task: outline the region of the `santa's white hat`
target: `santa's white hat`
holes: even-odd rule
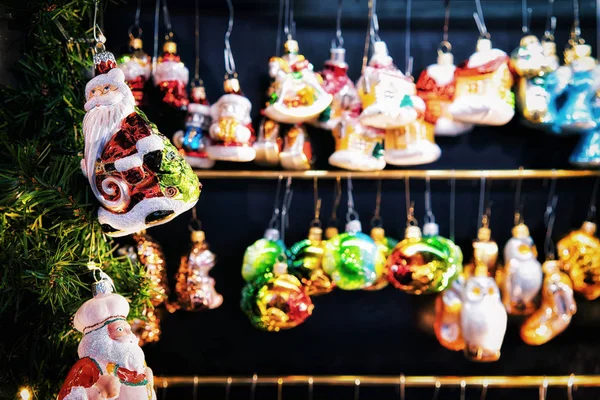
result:
[[[125,320],[129,312],[130,307],[126,299],[122,296],[113,292],[114,288],[112,281],[105,273],[100,272],[101,279],[93,284],[93,289],[94,297],[86,302],[79,308],[74,317],[74,328],[85,334],[102,327],[108,323],[115,320]]]

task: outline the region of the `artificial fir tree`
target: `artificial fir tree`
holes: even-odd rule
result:
[[[80,337],[71,324],[71,316],[90,295],[89,291],[91,276],[86,265],[92,261],[104,269],[114,280],[119,292],[129,299],[131,307],[130,318],[141,317],[144,308],[151,307],[149,283],[143,268],[124,257],[118,258],[114,252],[116,245],[103,234],[96,218],[96,202],[80,169],[83,140],[81,125],[83,117],[84,89],[92,61],[90,31],[94,2],[87,0],[10,0],[7,7],[14,19],[14,26],[23,31],[20,60],[13,71],[18,83],[11,88],[0,88],[0,325],[4,327],[0,347],[0,360],[4,361],[0,373],[0,398],[14,399],[20,385],[30,387],[36,399],[54,399],[68,367],[76,358],[76,346]]]

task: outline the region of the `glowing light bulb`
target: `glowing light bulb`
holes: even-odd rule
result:
[[[30,400],[32,397],[32,393],[30,388],[26,387],[22,387],[19,391],[19,395],[21,400]]]

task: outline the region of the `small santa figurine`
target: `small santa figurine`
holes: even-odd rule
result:
[[[145,105],[144,87],[151,75],[152,66],[150,57],[143,51],[143,43],[141,38],[131,35],[129,45],[131,54],[122,55],[118,61],[118,66],[123,72],[127,83],[131,89],[135,99],[135,106],[141,106]]]
[[[163,44],[163,54],[158,60],[154,74],[154,84],[159,87],[162,97],[162,101],[167,105],[176,109],[185,110],[189,103],[189,101],[186,88],[189,80],[189,70],[181,61],[180,57],[177,53],[177,44],[170,39]]]
[[[394,65],[393,60],[388,51],[386,43],[382,41],[375,41],[373,53],[368,65],[357,83],[358,94],[361,99],[363,110],[359,118],[364,125],[379,129],[389,129],[398,128],[411,123],[417,119],[419,112],[424,112],[425,104],[416,94],[416,88],[412,79],[406,76]]]
[[[79,360],[71,369],[58,395],[58,400],[106,400],[111,399],[128,400],[156,400],[156,395],[153,388],[153,375],[151,369],[146,366],[144,353],[138,344],[138,339],[133,333],[126,319],[129,312],[129,303],[124,297],[115,293],[112,281],[105,273],[100,272],[101,279],[92,286],[93,298],[85,302],[77,311],[74,318],[74,327],[83,334],[78,350]]]
[[[199,198],[200,186],[196,175],[168,139],[164,137],[142,112],[136,109],[134,97],[125,80],[123,71],[116,67],[116,62],[112,53],[101,51],[94,56],[97,75],[87,83],[85,91],[86,98],[83,130],[85,137],[84,157],[81,162],[82,172],[89,181],[92,190],[100,205],[98,219],[107,235],[117,237],[140,231],[148,227],[165,223],[194,206]]]
[[[192,87],[191,94],[191,101],[188,107],[188,112],[185,131],[181,130],[176,132],[173,137],[173,142],[183,155],[184,159],[194,168],[208,169],[214,167],[215,161],[209,158],[206,150],[210,143],[210,138],[208,133],[211,123],[210,105],[206,97],[205,88],[201,81]]]
[[[208,154],[211,159],[216,160],[239,162],[246,162],[254,160],[257,151],[252,147],[254,135],[250,113],[252,107],[250,102],[242,93],[237,75],[226,77],[224,84],[225,94],[211,107],[212,123],[210,127],[210,135],[212,142],[207,149]]]

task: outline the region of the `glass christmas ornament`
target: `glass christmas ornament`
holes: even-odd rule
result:
[[[279,230],[270,228],[266,230],[263,238],[258,240],[246,249],[243,259],[242,270],[242,276],[245,281],[249,282],[254,280],[268,272],[272,271],[275,264],[282,256],[285,256],[286,249],[285,245],[280,239],[280,234]]]
[[[541,345],[548,342],[561,333],[567,328],[570,323],[572,316],[576,313],[577,309],[572,284],[568,275],[560,270],[560,261],[554,260],[547,260],[542,266],[545,276],[542,291],[542,302],[540,308],[525,321],[521,328],[520,334],[524,342],[530,345]]]
[[[421,165],[435,162],[441,155],[441,150],[434,140],[434,131],[431,126],[425,123],[423,113],[420,113],[416,120],[400,128],[386,130],[385,137],[385,160],[387,164],[399,166]]]
[[[584,134],[578,143],[570,157],[569,162],[574,165],[584,168],[589,167],[593,168],[600,166],[600,133],[598,129],[595,129]]]
[[[502,299],[508,314],[515,315],[527,315],[532,313],[537,307],[535,300],[542,286],[543,277],[542,266],[537,259],[537,250],[530,235],[528,227],[525,224],[521,223],[513,227],[512,232],[512,237],[506,244],[504,248],[504,267],[497,270],[496,279],[502,294]]]
[[[462,255],[459,248],[449,240],[436,235],[422,237],[421,229],[417,226],[408,226],[405,232],[405,239],[396,245],[392,253],[387,260],[389,282],[396,288],[411,294],[437,293],[444,290],[461,271]]]
[[[163,54],[159,58],[153,75],[154,83],[159,89],[161,93],[163,103],[176,109],[185,110],[189,103],[188,95],[186,88],[189,81],[189,70],[181,61],[180,57],[177,53],[177,45],[171,38],[163,44]]]
[[[311,296],[325,294],[330,292],[335,288],[335,284],[327,274],[323,271],[322,266],[323,257],[325,249],[325,242],[322,237],[323,232],[321,228],[317,226],[311,226],[309,231],[308,238],[301,241],[290,247],[287,252],[289,265],[288,272],[298,278],[302,283],[307,294]]]
[[[209,276],[209,271],[214,267],[216,260],[216,256],[209,249],[205,239],[205,235],[204,231],[198,230],[193,230],[191,234],[192,247],[188,254],[181,256],[179,270],[176,279],[176,292],[179,305],[186,311],[200,311],[217,308],[223,303],[223,296],[218,293],[215,288],[215,280]]]
[[[436,337],[442,346],[453,351],[460,351],[465,349],[465,343],[461,329],[461,312],[463,304],[463,295],[465,279],[462,275],[458,275],[458,277],[452,282],[448,288],[436,296],[434,330]]]
[[[320,114],[318,118],[310,123],[325,130],[332,130],[336,128],[346,113],[355,113],[360,112],[361,106],[357,91],[354,84],[347,74],[348,70],[348,66],[345,60],[345,49],[340,47],[336,48],[331,48],[331,58],[325,62],[325,67],[319,74],[323,80],[322,85],[325,91],[332,96],[332,102],[324,112]]]
[[[85,117],[83,123],[85,142],[84,158],[81,162],[82,171],[88,180],[94,194],[101,206],[98,212],[99,222],[107,235],[117,237],[137,232],[149,227],[165,223],[194,206],[199,198],[201,186],[196,175],[174,147],[141,112],[136,111],[134,98],[122,71],[116,68],[114,56],[110,52],[98,51],[94,57],[97,74],[86,86]]]
[[[453,55],[450,51],[450,45],[443,43],[438,52],[437,63],[429,66],[421,74],[416,84],[417,93],[420,98],[425,102],[426,108],[424,116],[424,122],[427,132],[433,131],[435,135],[446,136],[455,136],[471,131],[474,125],[455,120],[449,112],[448,108],[455,98],[456,84],[455,75],[456,67],[454,63]]]
[[[464,269],[466,277],[473,276],[476,265],[485,265],[491,276],[495,276],[497,269],[497,262],[499,249],[497,243],[491,239],[491,230],[484,226],[478,230],[477,240],[473,242],[473,247],[474,251],[473,258],[473,262],[466,266]]]
[[[375,41],[373,54],[357,83],[358,94],[362,104],[363,110],[360,116],[360,120],[363,125],[379,129],[385,129],[398,128],[411,123],[417,119],[419,112],[424,112],[425,104],[416,94],[416,88],[412,79],[406,76],[394,65],[393,60],[389,55],[386,43],[382,41]]]
[[[136,244],[136,253],[138,261],[145,267],[147,276],[151,283],[151,296],[150,300],[152,305],[156,307],[164,303],[168,300],[169,290],[165,257],[162,248],[159,243],[154,240],[151,236],[147,235],[145,231],[142,231],[133,235],[133,239]]]
[[[188,106],[188,111],[185,131],[181,130],[175,133],[172,140],[174,144],[180,151],[186,161],[194,168],[211,169],[216,162],[208,157],[207,149],[210,144],[210,138],[208,133],[211,122],[210,106],[206,98],[205,89],[201,81],[199,84],[192,87],[191,100]]]
[[[575,290],[583,295],[589,300],[594,300],[600,297],[600,240],[595,236],[596,230],[596,224],[589,221],[585,221],[581,228],[570,233],[557,243],[558,254],[564,270],[568,273],[572,281]]]
[[[510,59],[504,51],[493,48],[490,39],[485,37],[480,37],[477,43],[476,52],[470,56],[468,60],[458,66],[455,73],[456,89],[454,102],[449,106],[448,110],[454,119],[469,124],[491,125],[498,126],[508,123],[514,115],[514,95],[511,90],[513,83],[513,78],[508,65]]]
[[[375,226],[371,229],[370,236],[374,241],[384,260],[387,260],[388,256],[392,253],[394,247],[398,244],[398,240],[386,236],[385,231],[381,226]],[[388,285],[388,277],[387,264],[385,263],[377,264],[377,270],[376,268],[377,279],[374,284],[365,288],[365,290],[378,290],[382,289]]]
[[[135,101],[135,105],[139,107],[145,105],[144,88],[146,83],[150,78],[152,71],[152,65],[151,58],[143,51],[143,43],[141,38],[130,35],[130,40],[129,44],[130,54],[122,55],[117,61],[118,66],[124,73],[125,79],[133,94]]]
[[[269,61],[269,74],[273,80],[268,92],[269,98],[264,111],[265,116],[277,122],[293,124],[311,121],[322,113],[332,102],[332,95],[326,92],[322,85],[322,78],[314,72],[312,64],[299,53],[298,42],[290,39],[284,43],[284,55],[280,57],[272,57]]]
[[[252,122],[250,114],[251,110],[251,103],[242,93],[237,75],[233,77],[226,77],[224,84],[225,93],[216,103],[211,106],[212,123],[209,130],[212,141],[206,150],[211,159],[216,160],[239,162],[246,162],[254,160],[257,151],[251,146],[254,140],[254,131],[252,127]]]
[[[354,171],[377,171],[385,168],[383,141],[384,135],[382,131],[362,125],[356,114],[346,113],[340,117],[340,123],[333,128],[333,135],[335,139],[335,150],[329,158],[329,164],[337,167]]]
[[[283,149],[279,154],[279,160],[283,168],[287,170],[309,170],[313,161],[312,148],[307,132],[303,125],[297,124],[292,126],[285,132]]]
[[[156,310],[146,309],[143,313],[143,318],[137,318],[130,321],[131,330],[138,339],[138,343],[140,347],[150,343],[154,343],[159,341],[162,332],[160,326],[160,318],[158,314],[163,310]]]
[[[255,163],[262,166],[275,166],[279,165],[279,155],[282,149],[282,140],[280,136],[280,124],[268,118],[263,118],[260,126],[257,140],[254,142],[253,147],[256,152]]]
[[[323,260],[323,269],[332,279],[338,288],[345,290],[352,290],[363,289],[374,284],[377,279],[377,271],[385,263],[385,259],[375,243],[370,237],[362,232],[362,227],[359,220],[350,220],[346,226],[346,232],[333,237],[326,242]]]
[[[247,284],[242,290],[241,309],[248,317],[253,326],[262,330],[275,332],[293,328],[303,323],[312,313],[314,306],[309,296],[305,291],[300,281],[294,276],[287,273],[287,266],[283,258],[275,264],[273,271],[259,277],[254,281]]]

